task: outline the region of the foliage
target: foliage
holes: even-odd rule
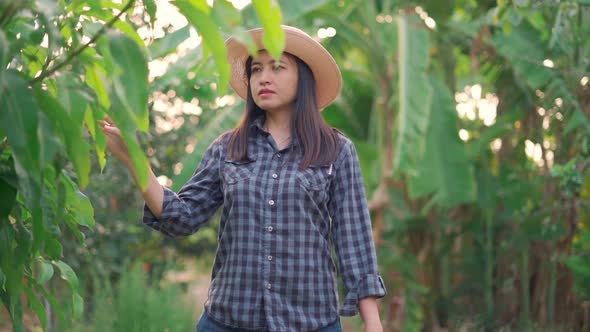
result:
[[[411,331],[419,325],[426,330],[466,326],[494,329],[499,326],[577,329],[584,321],[583,290],[587,288],[587,240],[583,235],[588,226],[588,201],[582,186],[589,177],[587,163],[589,87],[590,44],[585,36],[590,30],[587,18],[590,13],[586,2],[472,1],[424,1],[406,2],[384,0],[363,2],[341,1],[334,6],[324,5],[306,18],[308,23],[334,27],[338,34],[325,42],[338,59],[346,81],[341,99],[323,112],[327,120],[349,134],[358,146],[369,196],[382,267],[390,293],[383,310],[389,327]],[[498,100],[493,118],[484,118],[486,100]],[[421,309],[416,316],[415,299]],[[567,282],[573,278],[575,289]]]
[[[184,296],[182,289],[176,285],[167,285],[162,287],[153,281],[148,280],[145,271],[137,266],[124,272],[118,283],[114,286],[107,282],[97,282],[91,305],[94,309],[91,314],[92,318],[90,322],[86,322],[75,326],[70,330],[81,332],[104,331],[114,332],[153,331],[187,331],[193,329],[195,319],[192,308],[192,304],[182,300]]]
[[[88,199],[81,191],[89,184],[92,165],[92,150],[96,155],[99,171],[105,168],[106,137],[98,129],[98,120],[109,114],[118,125],[127,144],[142,188],[147,185],[148,160],[136,136],[136,131],[145,132],[149,129],[148,97],[150,93],[147,61],[167,54],[176,47],[180,33],[167,35],[148,49],[136,29],[137,25],[153,26],[157,7],[154,1],[138,2],[131,0],[120,3],[108,1],[36,1],[0,2],[0,127],[1,199],[3,203],[0,216],[0,298],[10,314],[15,331],[22,331],[23,294],[39,318],[44,329],[49,326],[43,299],[47,299],[62,323],[81,317],[84,307],[77,275],[64,260],[64,241],[69,237],[76,237],[78,249],[86,247],[85,236],[80,227],[94,228],[94,211]],[[176,6],[204,37],[204,43],[217,61],[219,92],[226,90],[229,72],[225,59],[224,34],[240,30],[240,13],[226,1],[216,1],[213,9],[203,1],[176,1]],[[268,5],[269,1],[259,1],[254,8],[268,29],[279,30],[278,7]],[[52,279],[55,267],[69,286],[69,293],[60,301],[43,285]],[[279,31],[267,45],[278,53],[281,48],[281,34]],[[239,19],[231,22],[220,18],[219,11]]]
[[[590,175],[587,170],[590,147],[590,39],[590,11],[588,1],[405,1],[383,0],[357,1],[280,1],[282,22],[294,24],[313,34],[318,28],[334,27],[337,36],[323,40],[341,67],[345,83],[340,98],[322,113],[326,120],[350,136],[357,147],[368,192],[382,272],[390,292],[381,305],[385,326],[404,331],[450,329],[577,330],[589,324],[583,313],[589,287],[588,272]],[[216,97],[226,91],[228,69],[222,40],[231,33],[253,48],[244,28],[281,23],[274,2],[256,1],[239,12],[226,1],[176,1],[177,7],[204,37],[204,43],[187,53],[177,53],[177,47],[191,34],[192,26],[144,40],[136,33],[141,27],[155,28],[156,2],[54,1],[0,3],[0,195],[0,297],[21,331],[22,293],[44,323],[46,301],[63,322],[81,314],[84,286],[65,262],[84,280],[121,274],[127,261],[137,257],[155,264],[174,260],[158,249],[163,245],[187,252],[215,250],[215,222],[190,239],[173,243],[127,222],[140,219],[140,198],[122,170],[108,164],[104,156],[105,140],[94,122],[109,113],[123,128],[138,167],[147,168],[147,160],[178,189],[189,178],[210,140],[236,123],[242,103],[218,107]],[[148,61],[177,58],[160,77],[148,77]],[[175,104],[199,105],[200,112],[171,112]],[[485,101],[497,102],[492,120],[486,117]],[[273,52],[281,48],[281,35],[270,34]],[[61,301],[53,291],[67,285]],[[163,130],[159,123],[175,123],[174,129]],[[55,269],[67,281],[58,284]],[[75,252],[77,257],[64,257],[63,252]],[[94,210],[81,189],[91,198]]]

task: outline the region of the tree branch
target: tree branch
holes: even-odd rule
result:
[[[71,61],[88,47],[92,44],[96,42],[107,30],[109,28],[113,26],[125,12],[133,6],[135,0],[129,0],[119,13],[104,25],[92,38],[92,39],[69,54],[67,58],[63,61],[53,66],[48,70],[43,72],[38,76],[29,81],[30,85],[33,85],[52,75],[53,74]]]

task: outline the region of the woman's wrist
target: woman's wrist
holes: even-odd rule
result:
[[[365,325],[365,331],[381,331],[382,329],[379,313],[376,296],[370,296],[359,300],[359,310],[363,321]]]

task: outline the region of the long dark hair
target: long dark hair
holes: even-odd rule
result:
[[[312,71],[304,61],[289,53],[285,53],[296,60],[298,72],[298,80],[295,104],[291,125],[292,140],[298,140],[300,149],[298,150],[301,155],[300,169],[304,169],[311,165],[328,165],[336,159],[338,151],[338,139],[337,134],[325,121],[319,112],[315,90],[315,81]],[[249,127],[257,117],[263,115],[265,111],[256,105],[253,99],[250,84],[252,57],[248,57],[245,64],[245,75],[248,83],[246,107],[244,114],[239,124],[232,130],[228,145],[228,154],[231,160],[248,160],[247,144],[250,133]]]

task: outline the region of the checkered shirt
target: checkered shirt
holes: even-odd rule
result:
[[[228,135],[221,135],[209,146],[193,176],[177,193],[165,187],[162,215],[157,219],[145,205],[143,223],[171,237],[186,236],[194,233],[206,224],[219,207],[223,204],[218,235],[218,246],[205,307],[211,318],[227,326],[263,331],[313,331],[333,323],[340,316],[354,316],[358,311],[358,300],[368,296],[383,297],[386,293],[385,285],[380,275],[372,236],[371,223],[357,152],[352,142],[339,131],[340,148],[336,160],[331,164],[323,166],[312,166],[300,171],[298,165],[301,159],[296,141],[279,151],[271,135],[262,128],[263,118],[259,116],[249,129],[253,131],[248,143],[249,161],[234,161],[226,158]],[[339,307],[336,270],[342,279],[347,292],[343,305]],[[337,259],[337,269],[331,251],[332,245]]]

